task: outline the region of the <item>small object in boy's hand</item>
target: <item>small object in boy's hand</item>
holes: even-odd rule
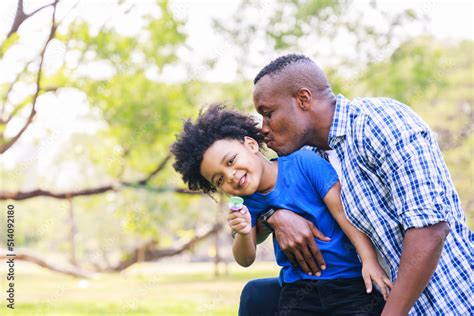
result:
[[[238,210],[242,209],[244,200],[240,197],[234,196],[230,198],[229,204],[229,208],[233,211],[240,211]]]

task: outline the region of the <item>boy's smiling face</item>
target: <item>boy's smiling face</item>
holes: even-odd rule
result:
[[[256,141],[250,137],[246,137],[243,143],[237,140],[224,139],[214,142],[204,153],[200,168],[201,175],[219,190],[232,195],[243,196],[250,195],[256,192],[260,185],[263,173],[263,169],[258,145]]]

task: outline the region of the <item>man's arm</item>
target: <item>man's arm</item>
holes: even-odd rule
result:
[[[412,228],[407,230],[404,240],[403,247],[398,275],[383,311],[382,315],[406,315],[424,290],[429,282],[437,266],[443,247],[446,236],[449,234],[449,226],[445,221],[431,226],[422,228]]]
[[[259,244],[265,241],[272,232],[263,222],[261,218],[258,218],[256,225],[256,243]]]
[[[406,315],[415,303],[428,284],[438,264],[446,237],[449,233],[450,206],[445,204],[442,196],[445,192],[444,186],[450,186],[449,179],[443,178],[440,168],[445,168],[439,148],[431,133],[427,127],[421,127],[406,121],[398,121],[386,126],[379,125],[382,119],[375,120],[371,117],[371,124],[366,125],[364,137],[361,141],[364,146],[363,153],[372,167],[381,171],[384,184],[391,196],[399,221],[405,232],[398,274],[382,315]],[[376,130],[370,126],[377,126]],[[387,117],[382,120],[386,121]]]
[[[315,238],[325,241],[331,240],[322,234],[314,225],[314,224],[295,213],[289,210],[279,209],[267,221],[274,230],[276,238],[282,250],[288,258],[295,266],[299,265],[305,273],[312,275],[319,275],[320,271],[325,269],[326,265],[323,257],[314,239]]]

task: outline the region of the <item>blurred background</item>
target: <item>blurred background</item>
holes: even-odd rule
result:
[[[258,248],[258,263],[246,269],[233,264],[230,232],[225,224],[227,196],[217,195],[213,197],[189,193],[173,169],[169,149],[185,118],[195,118],[201,108],[215,102],[223,102],[244,112],[255,113],[251,97],[253,79],[259,70],[274,58],[290,52],[303,53],[315,60],[326,72],[335,92],[350,98],[361,96],[388,96],[408,104],[429,124],[436,134],[446,162],[462,201],[469,226],[474,227],[473,101],[474,13],[472,1],[448,1],[312,1],[204,1],[48,0],[20,1],[9,0],[0,2],[0,196],[2,212],[0,219],[0,257],[7,255],[6,212],[8,203],[15,207],[15,311],[6,308],[7,264],[0,264],[0,315],[236,315],[242,286],[252,278],[277,276],[278,268],[274,262],[272,245],[268,240]]]

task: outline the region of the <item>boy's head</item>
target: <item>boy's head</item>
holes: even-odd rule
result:
[[[258,127],[258,123],[250,116],[226,109],[221,105],[213,105],[205,112],[200,114],[195,124],[189,120],[184,123],[184,127],[176,142],[171,147],[171,151],[175,157],[176,161],[173,166],[182,176],[184,181],[188,186],[190,190],[200,190],[206,193],[214,192],[218,190],[234,195],[248,195],[254,193],[258,188],[262,172],[261,157],[259,148],[263,143],[264,138]]]

